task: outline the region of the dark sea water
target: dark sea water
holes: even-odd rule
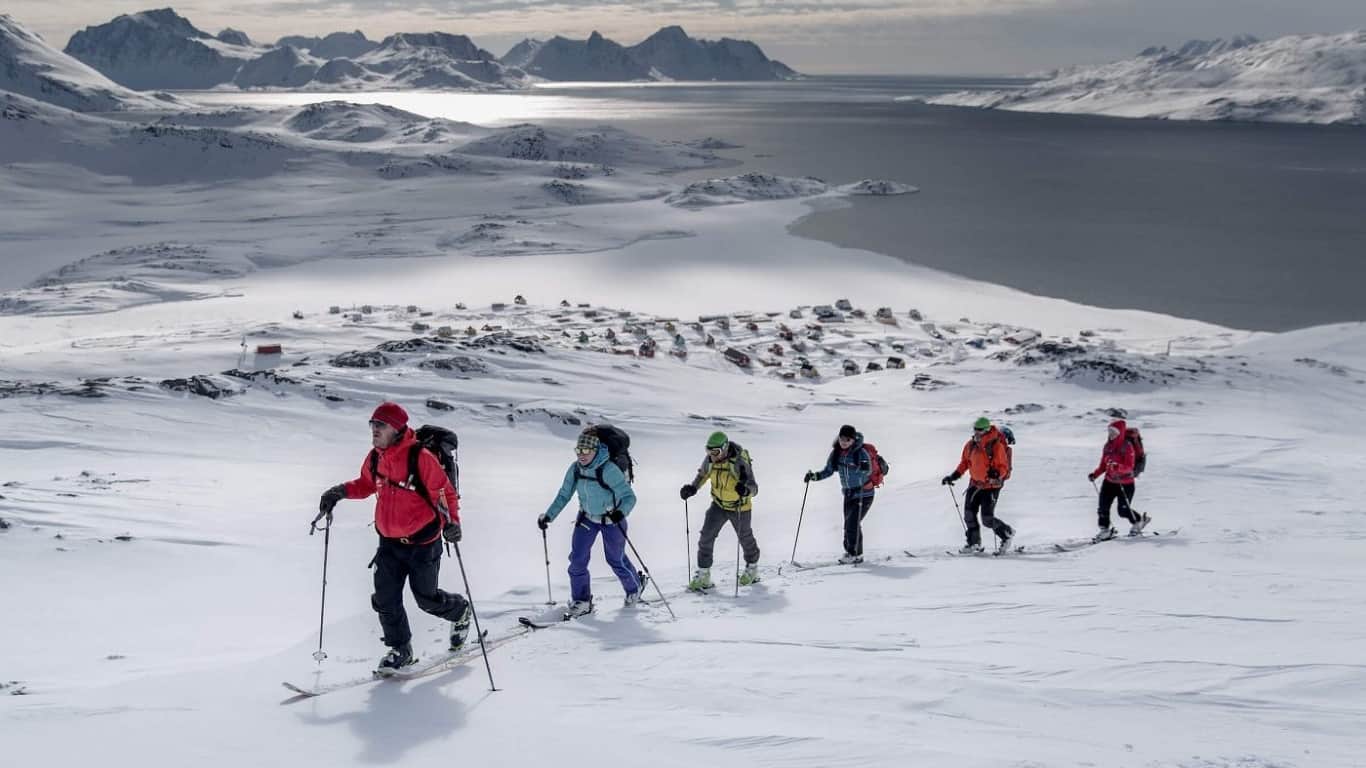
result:
[[[711,136],[744,146],[721,154],[744,161],[741,169],[815,176],[837,183],[884,177],[921,187],[921,193],[897,198],[856,199],[852,208],[813,214],[794,227],[797,233],[1040,294],[1103,306],[1144,309],[1248,329],[1282,330],[1366,317],[1366,128],[1156,121],[1031,114],[935,107],[893,98],[1013,83],[947,78],[854,77],[817,79],[795,84],[548,90],[579,98],[588,118],[550,122],[591,124],[595,99],[639,100],[639,115],[614,115],[611,122],[650,136],[683,140]]]
[[[889,77],[819,77],[792,83],[644,85],[556,85],[521,94],[235,94],[224,98],[241,102],[336,98],[382,102],[423,114],[500,125],[523,121],[574,126],[613,124],[648,136],[681,141],[712,137],[741,146],[719,153],[740,163],[720,173],[755,171],[822,178],[834,184],[879,177],[916,185],[921,193],[893,198],[856,198],[851,208],[815,213],[793,227],[796,233],[1035,293],[1108,307],[1144,309],[1246,329],[1281,330],[1366,318],[1366,128],[1177,122],[1013,113],[930,106],[896,98],[970,89],[1019,86],[1023,80]],[[715,176],[715,169],[684,178]]]

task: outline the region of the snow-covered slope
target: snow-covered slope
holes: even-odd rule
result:
[[[100,112],[127,109],[161,109],[173,107],[178,103],[169,96],[157,97],[138,93],[114,83],[97,71],[48,45],[42,38],[25,28],[8,15],[0,14],[0,90],[29,97],[68,109],[84,112]]]
[[[824,323],[756,293],[746,311],[704,321],[621,306],[580,306],[578,273],[643,306],[669,305],[680,290],[644,243],[612,256],[500,277],[486,270],[456,269],[436,289],[470,304],[465,310],[412,298],[442,270],[413,273],[399,263],[237,281],[245,296],[92,318],[0,319],[6,382],[0,577],[49,576],[0,594],[0,606],[29,630],[0,635],[7,666],[0,732],[9,755],[72,765],[135,759],[150,766],[268,764],[284,753],[295,767],[377,762],[448,766],[453,750],[484,765],[599,765],[581,741],[611,711],[613,749],[648,755],[651,765],[1011,766],[1020,764],[1250,768],[1354,764],[1361,669],[1360,508],[1351,479],[1366,378],[1366,332],[1349,325],[1247,342],[1188,326],[1183,351],[1168,359],[1126,330],[1080,326],[1073,360],[1108,360],[1145,375],[1138,383],[1068,376],[1054,337],[1013,345],[1002,326],[896,306],[897,327],[859,318]],[[342,502],[331,534],[322,664],[316,664],[323,541],[306,533],[322,489],[354,475],[366,451],[365,418],[381,397],[400,399],[416,422],[445,424],[461,433],[463,565],[494,648],[489,656],[496,694],[478,660],[424,680],[369,685],[284,707],[284,679],[304,686],[362,676],[382,650],[370,605],[370,502]],[[547,573],[534,518],[557,489],[580,425],[601,419],[627,427],[638,464],[630,539],[671,604],[621,609],[619,587],[595,554],[596,616],[513,640],[517,615],[543,616]],[[733,537],[721,534],[712,595],[681,591],[702,511],[677,500],[711,430],[723,429],[752,453],[761,486],[754,515],[764,580],[733,597]],[[1015,427],[1015,470],[999,511],[1034,553],[1003,560],[948,557],[963,535],[939,476],[950,470],[977,414]],[[1050,544],[1083,539],[1094,527],[1094,496],[1087,481],[1108,421],[1121,412],[1144,429],[1151,458],[1138,498],[1162,536],[1055,554]],[[804,487],[801,474],[823,462],[839,423],[858,425],[893,466],[865,524],[866,565],[839,567],[840,496],[833,480]],[[764,235],[790,258],[785,283],[830,303],[810,260],[834,251],[781,236],[781,224],[762,215]],[[719,250],[701,284],[748,280],[741,241],[726,235],[696,244]],[[565,600],[569,517],[548,529],[551,596]],[[437,653],[444,627],[408,604],[419,654]],[[987,297],[946,283],[923,288],[934,300],[969,312]],[[785,379],[799,353],[778,323],[798,330],[822,377]],[[892,354],[909,367],[840,376],[838,360],[883,361]],[[745,349],[757,359],[751,371],[725,361],[722,347]],[[506,736],[532,720],[538,738],[510,747]],[[445,561],[442,586],[465,591],[455,561]],[[670,322],[686,340],[688,359],[670,356]],[[517,283],[532,299],[524,308],[495,292]],[[659,344],[654,359],[631,354],[647,336]],[[257,345],[275,343],[283,355],[254,354]],[[358,304],[392,291],[398,303]],[[223,734],[228,719],[253,739]]]
[[[1261,42],[1245,36],[1230,40],[1192,41],[1174,51],[1163,47],[1147,49],[1134,58],[1096,67],[1080,67],[1062,71],[1042,82],[1014,91],[965,92],[930,98],[928,103],[1039,112],[1086,113],[1123,117],[1311,123],[1366,124],[1366,30],[1334,35],[1294,35]]]

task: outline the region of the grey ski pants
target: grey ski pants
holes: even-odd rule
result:
[[[697,556],[697,567],[702,568],[711,568],[713,561],[713,552],[715,541],[725,524],[730,523],[736,533],[743,551],[746,564],[758,563],[760,555],[760,550],[753,532],[751,522],[752,512],[728,512],[713,503],[707,510],[699,538]]]

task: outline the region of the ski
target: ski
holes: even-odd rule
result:
[[[394,672],[385,674],[374,670],[366,676],[342,680],[311,687],[305,687],[286,681],[282,682],[283,687],[295,694],[281,703],[286,704],[338,691],[384,681],[406,681],[421,678],[446,671],[481,656],[480,644],[477,640],[472,643],[468,643],[458,651],[447,651]],[[491,650],[525,634],[530,630],[515,630],[511,633],[492,640],[488,640],[488,631],[484,630],[484,648]]]

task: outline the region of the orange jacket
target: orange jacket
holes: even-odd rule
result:
[[[996,427],[992,426],[988,431],[979,437],[975,435],[967,441],[962,451],[961,460],[954,473],[957,477],[963,475],[965,471],[969,473],[971,484],[982,489],[994,489],[1002,487],[1005,476],[1009,473],[1006,440]],[[1002,476],[998,479],[988,479],[988,471],[994,467]]]
[[[348,499],[361,499],[377,493],[375,516],[376,529],[383,537],[399,539],[412,536],[434,523],[438,514],[417,492],[407,486],[409,453],[417,444],[415,433],[408,428],[395,445],[379,451],[378,476],[371,474],[369,453],[364,460],[359,477],[344,484]],[[458,498],[439,462],[429,451],[421,450],[418,462],[418,471],[434,505],[447,511],[451,522],[459,523]],[[423,535],[425,540],[411,543],[427,543],[440,534],[442,526],[437,524],[430,537]]]

